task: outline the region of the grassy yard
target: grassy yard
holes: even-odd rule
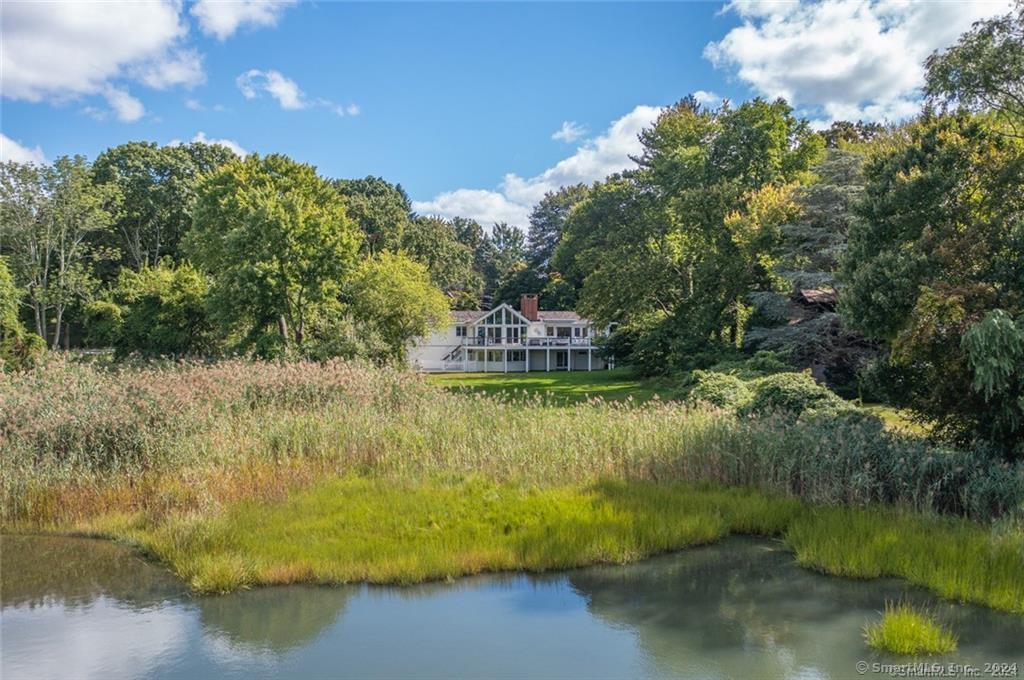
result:
[[[631,399],[639,404],[653,399],[670,400],[679,396],[679,387],[672,381],[665,379],[647,379],[639,377],[630,368],[617,368],[608,370],[592,371],[573,371],[514,373],[461,373],[429,374],[428,380],[451,391],[474,393],[523,399],[541,398],[560,405],[584,402],[589,398],[598,397],[606,401],[626,401]]]

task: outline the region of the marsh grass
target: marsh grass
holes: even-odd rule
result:
[[[112,536],[133,542],[167,563],[198,592],[224,592],[247,586],[301,582],[334,583],[363,582],[404,584],[491,571],[560,569],[598,563],[624,563],[666,551],[712,542],[732,532],[779,535],[803,506],[793,498],[771,498],[750,490],[604,481],[588,486],[539,487],[525,484],[497,484],[483,479],[408,482],[349,477],[324,481],[275,503],[247,501],[236,504],[215,519],[181,514],[154,526],[141,518],[135,524],[120,514],[98,520],[82,532]]]
[[[904,655],[929,655],[950,653],[957,649],[957,639],[952,631],[938,623],[932,615],[925,611],[918,610],[906,603],[895,603],[887,602],[881,621],[866,624],[864,631],[866,642],[874,649]]]
[[[76,532],[110,537],[135,544],[166,563],[198,592],[225,592],[242,587],[300,582],[343,583],[358,581],[405,584],[491,571],[520,570],[540,571],[600,563],[623,563],[671,550],[712,542],[730,533],[778,537],[795,551],[799,563],[827,574],[858,578],[898,576],[948,598],[1024,614],[1024,546],[1017,535],[1000,535],[967,520],[900,513],[888,508],[820,508],[791,497],[769,495],[750,488],[724,488],[703,484],[607,480],[587,485],[543,485],[456,478],[402,479],[349,476],[318,481],[281,498],[237,501],[220,513],[173,513],[160,518],[112,513],[72,527]]]
[[[642,404],[591,399],[557,407],[538,396],[514,399],[446,392],[414,374],[338,362],[323,364],[163,364],[109,368],[50,361],[28,373],[0,375],[0,495],[5,530],[79,531],[135,542],[172,566],[199,590],[218,591],[251,584],[300,581],[417,580],[502,568],[544,569],[598,561],[620,561],[710,540],[729,532],[783,535],[804,563],[830,573],[857,576],[897,575],[951,597],[1024,612],[1024,533],[1014,521],[1024,503],[1024,467],[999,462],[982,451],[955,451],[846,419],[740,418],[727,411],[655,400]],[[986,526],[998,519],[1002,532]]]

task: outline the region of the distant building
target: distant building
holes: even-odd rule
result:
[[[592,340],[606,331],[595,331],[591,322],[570,311],[540,311],[537,295],[522,295],[519,311],[506,303],[487,311],[453,311],[449,326],[417,341],[409,350],[408,358],[411,365],[425,371],[476,372],[507,372],[596,370],[611,367],[598,353]]]

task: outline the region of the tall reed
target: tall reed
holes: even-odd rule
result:
[[[770,493],[796,496],[816,504],[857,506],[878,503],[964,516],[983,521],[1021,513],[1024,502],[1024,466],[1001,462],[983,450],[963,451],[937,447],[915,437],[886,432],[864,419],[818,418],[795,422],[783,417],[740,418],[727,411],[655,401],[641,405],[595,400],[559,408],[539,397],[524,401],[449,393],[408,372],[349,363],[163,363],[105,368],[53,359],[26,373],[0,375],[0,494],[3,522],[60,523],[114,510],[158,512],[209,508],[225,501],[278,494],[329,474],[358,473],[406,478],[449,475],[549,484],[588,483],[603,478],[701,482],[754,487]]]

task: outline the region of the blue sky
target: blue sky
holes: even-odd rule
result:
[[[546,191],[568,182],[592,181],[628,165],[637,131],[656,116],[658,108],[694,91],[738,101],[757,95],[786,97],[819,126],[840,117],[898,120],[917,111],[921,59],[933,49],[947,45],[976,18],[1003,11],[1007,3],[922,3],[896,10],[888,3],[853,0],[826,0],[814,3],[601,3],[265,3],[242,0],[238,2],[56,4],[4,2],[2,157],[36,161],[78,152],[93,157],[108,146],[128,141],[222,140],[248,152],[284,152],[334,178],[379,175],[405,186],[420,211],[523,223],[530,205]]]

